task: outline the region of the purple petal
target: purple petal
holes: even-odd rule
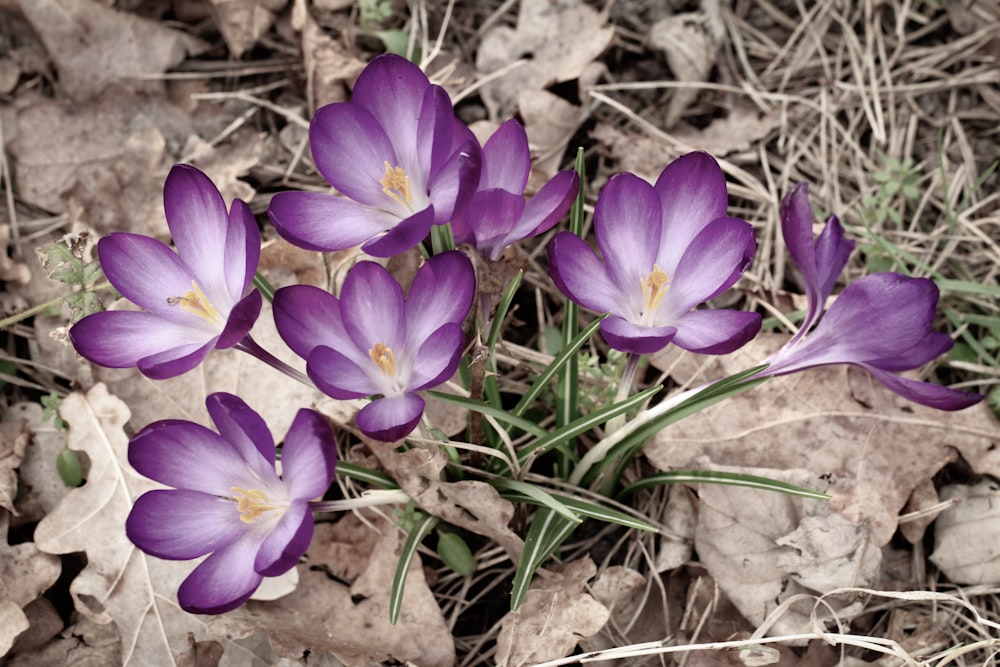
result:
[[[446,323],[426,339],[414,356],[415,361],[408,387],[412,392],[439,385],[451,377],[457,370],[465,340],[460,324]]]
[[[603,336],[610,346],[617,350],[639,354],[649,354],[661,350],[672,341],[677,332],[676,328],[672,326],[652,327],[641,326],[630,322],[620,317],[612,316],[601,321],[600,328]]]
[[[341,314],[345,328],[358,349],[367,350],[377,343],[381,343],[396,351],[403,349],[406,338],[404,300],[401,287],[385,268],[372,262],[361,262],[352,268],[345,279],[341,292],[340,302]]]
[[[400,158],[410,164],[417,164],[416,151],[420,114],[427,90],[431,85],[425,74],[416,65],[399,56],[389,54],[376,57],[370,62],[358,77],[353,90],[352,103],[360,106],[369,111],[384,130]]]
[[[282,461],[283,479],[291,498],[308,500],[322,496],[330,485],[335,472],[337,460],[337,449],[333,430],[324,417],[315,411],[301,408],[297,413],[286,436],[282,450]]]
[[[895,273],[877,273],[862,278],[847,286],[828,310],[813,333],[807,337],[806,342],[821,336],[840,341],[849,356],[843,361],[864,361],[894,356],[920,343],[930,329],[935,316],[939,292],[933,281],[921,278],[912,278]]]
[[[434,206],[432,205],[400,221],[385,234],[374,238],[370,240],[362,246],[362,250],[375,257],[392,257],[405,251],[421,242],[428,234],[436,218]]]
[[[672,342],[676,345],[692,352],[703,354],[727,354],[741,347],[757,335],[761,326],[761,315],[757,313],[740,311],[716,309],[718,310],[694,310],[675,321],[677,333]]]
[[[888,388],[899,395],[913,402],[933,408],[950,411],[963,409],[975,404],[983,399],[982,395],[964,392],[934,384],[900,377],[868,365],[861,365]]]
[[[709,154],[702,152],[693,152],[676,159],[663,170],[654,187],[660,198],[663,217],[663,233],[659,240],[660,246],[657,253],[662,269],[668,272],[679,263],[681,257],[687,247],[704,226],[716,219],[725,216],[728,199],[725,178],[717,162]]]
[[[662,230],[661,210],[657,194],[649,184],[631,173],[622,173],[612,177],[603,188],[595,205],[594,228],[597,243],[606,264],[608,273],[620,291],[626,294],[633,292],[641,293],[642,282],[653,268]],[[661,267],[665,271],[669,271],[668,267]]]
[[[137,366],[138,370],[145,376],[155,380],[167,379],[181,375],[198,366],[208,355],[214,347],[215,339],[212,339],[206,344],[199,347],[195,344],[180,346],[139,359]]]
[[[258,587],[263,578],[253,568],[255,557],[260,545],[260,536],[249,532],[246,537],[214,553],[196,567],[180,586],[178,592],[179,605],[188,613],[217,614],[232,610],[244,603]]]
[[[306,192],[279,192],[272,197],[268,210],[269,219],[281,236],[298,247],[316,251],[334,251],[346,249],[363,243],[397,224],[401,218],[391,213],[359,204],[348,199],[320,193]]]
[[[310,378],[323,393],[340,400],[347,400],[382,393],[386,389],[377,382],[373,375],[380,372],[371,359],[361,360],[357,351],[353,349],[352,359],[338,351],[326,346],[317,346],[310,354],[307,361],[307,372]]]
[[[567,170],[557,174],[544,185],[528,202],[521,220],[508,243],[540,234],[548,230],[567,214],[577,195],[579,187],[579,178],[575,171]]]
[[[207,410],[221,437],[233,447],[248,466],[262,479],[269,478],[273,475],[275,464],[275,444],[272,434],[262,417],[237,396],[223,392],[216,392],[208,396],[206,400]]]
[[[831,294],[836,281],[847,262],[854,247],[854,242],[845,238],[845,233],[836,216],[831,215],[827,219],[826,223],[816,242],[816,257],[820,295],[822,303]]]
[[[241,341],[252,328],[258,317],[261,309],[263,300],[260,292],[254,289],[234,306],[230,313],[224,329],[215,345],[216,349],[228,349]]]
[[[258,488],[262,480],[267,486],[278,486],[280,482],[273,470],[265,470],[259,478],[253,474],[238,450],[219,435],[204,427],[192,422],[176,420],[164,420],[148,425],[130,440],[128,452],[129,462],[140,474],[166,485],[228,498],[232,493],[232,487]]]
[[[391,442],[401,439],[413,431],[420,419],[425,405],[423,399],[413,393],[407,393],[397,396],[377,399],[366,406],[359,412],[356,418],[356,423],[360,430],[371,438],[387,442]]]
[[[593,250],[577,236],[569,232],[559,232],[549,243],[547,250],[549,262],[549,273],[557,287],[572,300],[598,313],[619,311],[624,298],[621,292],[612,281],[605,266],[597,257]]]
[[[916,368],[935,359],[949,351],[954,343],[948,334],[936,332],[928,332],[926,336],[918,343],[912,347],[886,358],[869,360],[867,363],[887,372],[899,372]]]
[[[454,110],[447,92],[439,86],[434,85],[427,87],[421,107],[414,154],[406,157],[406,164],[412,165],[415,176],[414,182],[422,188],[422,194],[427,194],[431,178],[446,162],[451,154],[455,121]]]
[[[133,543],[148,554],[167,560],[185,560],[199,557],[224,547],[241,538],[249,529],[248,525],[242,522],[234,501],[195,491],[170,489],[149,491],[136,500],[126,521],[126,534]]]
[[[316,287],[307,285],[294,285],[277,290],[274,297],[273,310],[276,327],[283,340],[300,357],[307,359],[314,348],[324,345],[338,349],[353,348],[354,344],[343,325],[338,300],[326,291]]]
[[[220,275],[220,266],[227,253],[227,238],[229,234],[229,215],[224,201],[218,189],[206,175],[192,166],[180,164],[173,167],[169,173],[164,185],[164,205],[167,221],[174,243],[185,263],[195,271],[202,280],[208,275]],[[243,251],[244,242],[238,250]]]
[[[745,221],[733,218],[720,218],[706,225],[692,241],[671,276],[666,299],[674,317],[682,315],[698,304],[715,297],[733,285],[751,263],[755,253],[756,243],[752,226]]]
[[[101,265],[108,279],[124,297],[146,310],[177,321],[198,321],[198,317],[170,304],[169,299],[182,296],[192,289],[194,276],[173,250],[162,243],[150,237],[127,233],[117,232],[103,237],[98,244],[98,252]],[[222,257],[216,257],[215,261],[220,262]]]
[[[782,234],[790,255],[800,271],[811,299],[816,296],[820,305],[829,294],[822,295],[817,270],[816,249],[812,233],[813,213],[809,198],[807,183],[799,183],[789,192],[781,202],[780,211]]]
[[[517,120],[509,119],[498,128],[483,146],[483,166],[478,188],[480,191],[497,188],[518,195],[523,194],[528,180],[531,160],[526,132]]]
[[[526,206],[524,198],[520,195],[498,189],[492,189],[476,193],[472,200],[463,208],[460,224],[470,230],[472,239],[455,236],[456,243],[470,242],[487,258],[495,260],[501,255],[513,230],[519,223]],[[453,219],[453,233],[456,220]]]
[[[233,201],[229,218],[229,233],[227,237],[226,252],[224,262],[228,293],[234,297],[242,296],[251,284],[259,263],[261,248],[261,238],[256,219],[247,204],[241,200],[237,199]]]
[[[71,327],[69,333],[71,341],[79,353],[91,362],[110,368],[123,368],[136,367],[142,359],[182,347],[187,348],[199,348],[212,342],[215,336],[210,331],[200,330],[168,320],[151,313],[138,311],[103,311],[85,317]]]
[[[254,562],[254,569],[263,576],[277,576],[286,572],[293,567],[305,553],[311,541],[314,527],[312,514],[307,503],[303,500],[296,500],[277,522],[261,545]]]
[[[449,221],[456,210],[460,210],[476,192],[476,187],[480,177],[481,163],[481,151],[479,145],[471,131],[460,121],[454,120],[454,144],[451,154],[443,164],[435,165],[428,183],[429,196],[435,207],[435,224],[442,224]]]
[[[445,322],[461,323],[469,311],[475,291],[475,274],[470,260],[458,251],[450,251],[433,256],[419,268],[406,300],[406,327],[408,341],[420,344],[436,329]]]
[[[336,103],[319,108],[310,124],[310,143],[317,168],[327,181],[347,197],[366,206],[386,208],[396,214],[401,214],[402,206],[384,192],[382,181],[386,173],[386,162],[391,169],[401,165],[388,135],[375,117],[365,109],[353,103]]]

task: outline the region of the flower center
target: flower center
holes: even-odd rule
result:
[[[412,208],[412,198],[410,188],[410,180],[403,168],[399,166],[394,167],[390,166],[389,162],[385,161],[385,173],[380,181],[383,187],[383,192],[400,204],[407,207]]]
[[[180,297],[171,297],[167,300],[169,305],[174,305],[179,306],[184,310],[193,314],[203,319],[212,324],[219,325],[225,324],[218,310],[211,303],[196,282],[192,281],[192,290],[190,290]]]
[[[251,489],[249,490],[238,487],[230,487],[236,493],[237,509],[241,514],[240,519],[243,523],[251,524],[265,512],[280,509],[272,504],[264,492],[258,489]]]
[[[641,280],[641,284],[646,306],[646,314],[650,314],[657,309],[666,293],[669,288],[669,276],[659,268],[658,264],[654,264],[653,270],[649,273],[647,277]]]
[[[382,342],[378,342],[368,351],[369,355],[375,363],[386,376],[395,376],[397,372],[395,357],[393,351]]]

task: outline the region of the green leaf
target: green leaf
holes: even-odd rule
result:
[[[387,475],[350,463],[342,461],[338,461],[336,467],[336,473],[355,480],[366,483],[381,489],[397,489],[399,488],[395,481]]]
[[[559,494],[548,494],[553,498],[583,518],[595,519],[607,523],[614,523],[626,527],[651,532],[660,532],[657,528],[643,521],[628,514],[602,506],[598,504]],[[512,491],[505,490],[500,492],[503,498],[516,503],[540,504],[534,498]],[[496,485],[492,479],[491,484]]]
[[[443,563],[451,569],[464,577],[470,577],[475,571],[477,563],[475,558],[465,541],[457,533],[439,531],[438,536],[437,552]]]
[[[568,364],[582,345],[590,338],[600,325],[600,321],[608,315],[604,315],[590,324],[566,345],[562,345],[559,353],[540,375],[536,378],[532,386],[522,397],[511,411],[514,416],[521,416],[530,407],[555,375]]]
[[[684,483],[707,483],[740,486],[778,492],[790,495],[820,500],[830,500],[832,496],[807,488],[758,476],[727,472],[695,470],[681,470],[662,473],[645,477],[630,485],[621,491],[620,496],[623,497],[643,489],[669,484]]]
[[[276,290],[264,276],[259,271],[255,273],[253,280],[253,285],[260,291],[262,295],[269,303],[273,302],[274,295]]]
[[[581,518],[551,494],[537,486],[520,481],[503,478],[494,478],[488,482],[496,488],[511,491],[528,498],[535,504],[546,507],[555,512],[567,520],[577,524],[582,522]]]
[[[511,610],[516,611],[522,604],[530,586],[531,580],[537,570],[550,556],[559,545],[571,534],[578,524],[569,521],[546,507],[541,507],[534,515],[525,540],[524,549],[518,562],[511,592]]]
[[[65,484],[70,487],[78,487],[83,483],[82,466],[77,452],[68,448],[64,448],[58,453],[56,461],[56,465],[58,473]]]
[[[420,48],[415,48],[411,57],[409,53],[410,43],[409,34],[403,30],[396,29],[380,30],[371,32],[382,41],[387,51],[410,59],[414,62],[419,62],[421,57]]]
[[[530,444],[518,452],[518,461],[522,466],[532,457],[539,455],[559,444],[567,442],[571,439],[597,426],[642,404],[661,389],[662,385],[656,385],[612,405],[584,416],[554,431]]]
[[[547,431],[533,422],[487,404],[469,398],[436,391],[427,391],[428,394],[445,402],[460,406],[479,413],[493,417],[499,421],[516,427],[540,437],[547,435]]]
[[[389,618],[392,625],[396,625],[401,608],[405,584],[406,575],[419,545],[426,536],[438,523],[440,519],[430,516],[424,516],[410,531],[402,548],[394,576],[391,588],[389,606]]]

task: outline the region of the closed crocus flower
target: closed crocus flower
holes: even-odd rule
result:
[[[371,256],[390,257],[418,244],[428,233],[432,225],[448,222],[456,209],[475,191],[481,160],[478,142],[466,126],[455,118],[450,99],[442,87],[431,84],[420,68],[399,56],[385,55],[375,58],[358,76],[351,102],[330,104],[317,110],[310,127],[310,142],[314,161],[321,174],[343,197],[311,192],[281,192],[272,197],[268,215],[280,234],[291,242],[309,250],[335,251],[358,245]]]
[[[177,592],[181,607],[190,613],[217,614],[236,608],[250,597],[265,577],[277,576],[291,569],[306,552],[314,530],[310,500],[323,496],[331,482],[337,461],[333,430],[317,411],[299,409],[283,442],[280,476],[275,467],[275,442],[263,419],[239,398],[222,392],[209,395],[206,404],[218,433],[191,421],[167,420],[148,425],[129,441],[129,462],[140,474],[173,488],[149,491],[138,498],[127,520],[125,529],[130,540],[146,553],[167,560],[188,560],[208,555],[184,581]]]
[[[727,188],[721,169],[710,155],[699,152],[686,155],[667,165],[654,186],[629,173],[613,176],[604,187],[595,206],[594,231],[601,258],[582,240],[569,232],[557,233],[548,246],[550,273],[559,290],[584,307],[612,315],[601,322],[602,335],[613,348],[637,354],[653,353],[672,343],[693,352],[715,354],[733,352],[757,334],[761,323],[760,314],[729,310],[695,310],[696,306],[722,293],[734,284],[750,264],[756,251],[753,229],[746,221],[726,216]]]
[[[230,348],[240,342],[252,327],[262,307],[261,293],[251,288],[260,253],[260,233],[252,213],[244,202],[235,199],[229,212],[218,189],[202,172],[188,165],[176,165],[170,172],[163,187],[166,218],[177,251],[154,238],[130,233],[112,233],[98,241],[98,256],[107,279],[124,297],[144,310],[105,311],[87,316],[71,327],[69,335],[77,351],[88,360],[103,366],[117,368],[137,367],[144,375],[156,379],[174,377],[194,368],[215,348]]]
[[[887,272],[866,276],[848,285],[824,313],[824,305],[854,245],[845,238],[837,217],[831,216],[817,239],[813,241],[812,228],[813,217],[806,184],[798,184],[786,197],[781,206],[782,232],[791,255],[802,273],[808,304],[807,314],[800,330],[789,342],[763,362],[770,364],[761,375],[782,375],[824,365],[849,364],[863,368],[894,392],[914,402],[943,410],[963,409],[981,400],[982,396],[898,376],[899,372],[916,368],[940,356],[953,346],[949,335],[932,331],[939,295],[938,287],[931,280]]]
[[[450,378],[457,368],[465,341],[461,325],[470,307],[476,284],[471,262],[459,252],[452,251],[433,256],[418,271],[406,299],[399,284],[385,268],[372,262],[358,263],[347,274],[339,298],[315,287],[300,285],[278,289],[273,303],[277,330],[291,349],[307,360],[307,374],[322,391],[337,400],[379,396],[360,411],[355,420],[359,429],[370,437],[390,442],[406,436],[415,428],[424,410],[424,400],[415,392],[435,386]]]
[[[452,219],[452,231],[456,243],[470,243],[488,260],[498,260],[504,249],[517,241],[546,232],[566,215],[578,191],[579,181],[577,174],[571,170],[560,172],[527,201],[523,195],[529,177],[531,160],[527,136],[522,126],[512,118],[500,126],[482,148],[483,164],[477,191],[471,199]]]

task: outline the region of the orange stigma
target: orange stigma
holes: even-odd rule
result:
[[[393,351],[383,343],[377,342],[368,352],[370,357],[385,375],[390,376],[395,376],[397,371],[395,359]]]
[[[412,199],[410,187],[410,181],[405,171],[400,166],[392,167],[388,161],[384,161],[385,172],[380,182],[383,187],[383,192],[400,204],[412,209]]]

